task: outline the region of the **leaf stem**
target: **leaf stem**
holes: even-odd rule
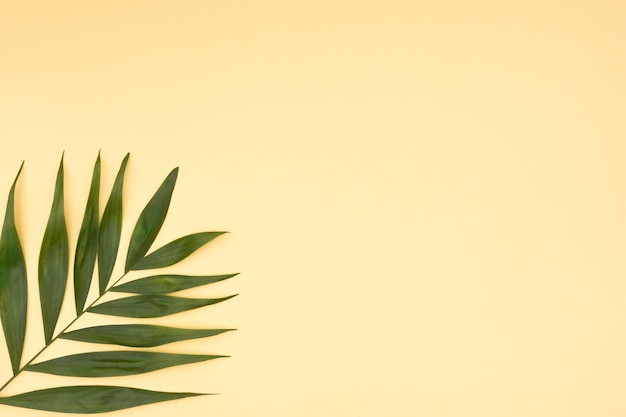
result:
[[[80,313],[66,326],[55,336],[39,351],[14,374],[11,377],[5,384],[0,387],[0,393],[14,380],[21,374],[24,369],[28,366],[48,348],[57,338],[68,330],[84,313],[101,299],[104,295],[108,293],[110,289],[116,285],[126,276],[128,272],[126,272],[111,285]]]

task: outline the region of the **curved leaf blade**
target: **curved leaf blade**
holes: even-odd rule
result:
[[[126,167],[130,154],[127,154],[122,162],[118,172],[109,198],[103,213],[100,225],[98,239],[98,265],[99,287],[99,293],[101,296],[105,292],[111,277],[114,266],[116,261],[119,248],[122,225],[122,206],[123,186]]]
[[[130,325],[112,325],[98,326],[76,330],[62,334],[59,337],[63,339],[93,343],[104,344],[112,344],[130,347],[153,347],[180,341],[215,336],[235,329],[185,329],[154,325],[134,324]]]
[[[24,256],[15,223],[15,204],[14,200],[16,184],[22,170],[23,163],[10,189],[2,231],[0,237],[0,316],[10,359],[13,374],[18,374],[23,350],[26,326],[27,306],[27,275]]]
[[[126,283],[112,287],[109,291],[116,292],[120,292],[142,294],[167,294],[209,284],[228,279],[239,274],[229,274],[225,275],[205,276],[171,275],[160,275],[147,277],[139,279]]]
[[[205,361],[225,357],[218,355],[199,355],[136,351],[107,351],[103,352],[93,352],[70,355],[26,366],[24,370],[64,376],[83,377],[108,377],[133,375],[146,373],[170,367]]]
[[[211,299],[193,299],[160,295],[139,295],[119,299],[103,303],[89,308],[87,311],[93,313],[125,317],[142,318],[150,318],[161,317],[210,305],[225,301],[236,295],[221,298]]]
[[[67,282],[69,257],[69,250],[68,237],[64,211],[64,174],[62,157],[57,175],[53,200],[51,211],[45,231],[40,252],[38,267],[39,277],[39,288],[45,339],[46,345],[51,342],[60,311]]]
[[[139,260],[130,270],[136,270],[155,269],[170,266],[184,259],[201,247],[226,232],[203,232],[189,235],[182,237],[171,242],[158,249]]]
[[[33,409],[66,413],[74,413],[91,414],[109,412],[154,403],[207,394],[179,392],[181,393],[152,391],[134,388],[111,386],[66,386],[29,392],[9,397],[0,397],[0,404]]]
[[[178,173],[178,168],[174,168],[169,174],[143,210],[139,217],[131,236],[125,266],[125,272],[130,271],[145,255],[154,241],[160,230],[167,214]]]
[[[94,270],[98,246],[99,201],[101,166],[100,154],[98,154],[93,171],[92,179],[89,192],[82,224],[80,230],[76,246],[74,266],[74,290],[76,311],[78,315],[83,311],[91,284]]]

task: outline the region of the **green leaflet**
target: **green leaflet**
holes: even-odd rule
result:
[[[22,164],[10,190],[6,209],[4,222],[0,238],[0,317],[10,358],[13,374],[18,374],[23,349],[26,325],[27,303],[27,276],[24,256],[15,223],[14,212],[14,198],[16,184],[22,170]]]
[[[68,238],[64,212],[64,195],[63,186],[64,178],[62,157],[57,176],[52,207],[44,235],[39,258],[39,288],[45,340],[46,345],[51,342],[60,311],[67,282],[69,254]]]
[[[167,294],[208,284],[218,282],[235,276],[239,274],[228,274],[226,275],[204,276],[170,275],[160,275],[147,277],[112,287],[110,291],[117,292],[121,292],[143,294]]]
[[[93,276],[98,246],[98,228],[100,180],[101,168],[100,155],[99,153],[94,168],[89,193],[82,224],[80,230],[76,247],[74,267],[74,278],[75,300],[76,311],[78,315],[83,311]]]
[[[99,294],[102,295],[105,291],[110,279],[117,257],[120,240],[122,224],[122,195],[125,172],[127,164],[130,154],[127,154],[123,160],[115,180],[110,196],[103,213],[100,226],[98,238],[98,264],[99,286]]]
[[[125,272],[132,270],[135,265],[142,259],[149,249],[158,234],[165,219],[170,203],[172,194],[176,181],[178,173],[178,168],[174,168],[169,174],[141,213],[132,233],[126,260],[125,268]]]
[[[160,268],[170,266],[182,260],[207,243],[226,232],[204,232],[185,236],[173,241],[154,251],[138,261],[130,270],[140,270]]]
[[[107,377],[132,375],[145,373],[169,367],[215,359],[225,357],[217,355],[196,355],[138,351],[104,351],[70,355],[27,366],[24,370],[65,376],[84,377]]]
[[[178,393],[151,391],[133,388],[110,386],[97,386],[70,386],[39,390],[8,397],[0,397],[0,404],[56,412],[91,414],[109,412],[154,403],[207,394],[191,393]]]
[[[192,339],[214,336],[235,329],[186,329],[169,327],[154,325],[132,324],[130,325],[111,325],[99,326],[81,329],[65,333],[59,336],[61,338],[71,340],[103,344],[113,344],[131,347],[153,347],[175,342]]]
[[[138,295],[111,301],[91,307],[86,311],[94,313],[117,316],[140,318],[148,318],[161,317],[225,301],[236,295],[221,298],[211,299],[193,299],[160,295]]]

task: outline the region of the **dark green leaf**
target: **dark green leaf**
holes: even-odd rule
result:
[[[235,276],[239,274],[228,274],[227,275],[205,276],[169,275],[162,275],[152,276],[136,280],[116,286],[112,287],[110,291],[117,292],[121,292],[143,294],[167,294],[208,284],[218,282]]]
[[[68,272],[69,253],[68,238],[64,210],[64,195],[63,186],[64,178],[62,157],[57,176],[52,207],[44,235],[39,258],[39,288],[45,340],[47,345],[51,342],[60,311],[67,282]]]
[[[131,269],[134,270],[140,270],[162,268],[172,265],[182,260],[207,243],[226,232],[205,232],[188,235],[173,241],[154,251],[138,261]]]
[[[66,413],[93,414],[114,411],[154,403],[201,395],[197,393],[178,393],[151,391],[133,388],[109,386],[66,386],[29,392],[9,397],[0,397],[0,404],[33,409]]]
[[[104,293],[109,282],[117,257],[120,240],[122,224],[122,203],[123,185],[126,167],[130,154],[127,154],[123,160],[115,180],[110,196],[103,213],[99,230],[98,257],[99,291],[100,295]]]
[[[20,175],[23,165],[22,164],[10,190],[6,209],[4,222],[0,238],[0,317],[14,375],[19,371],[24,342],[27,310],[27,276],[24,256],[16,227],[14,213],[14,199],[16,183]]]
[[[217,355],[197,355],[139,351],[107,351],[103,352],[94,352],[70,355],[31,365],[25,367],[26,371],[38,372],[65,376],[84,377],[107,377],[132,375],[150,372],[169,367],[199,362],[224,357]]]
[[[74,377],[115,377],[140,374],[171,367],[219,358],[225,356],[157,352],[133,349],[153,347],[175,342],[217,335],[235,329],[189,329],[143,324],[125,324],[96,326],[68,332],[67,328],[55,335],[68,279],[70,250],[64,202],[64,158],[60,159],[52,203],[39,254],[38,279],[45,343],[22,367],[27,310],[27,289],[25,260],[15,223],[15,189],[21,170],[16,177],[10,192],[0,240],[0,316],[8,348],[13,374],[0,388],[2,392],[24,371]],[[122,162],[99,226],[101,159],[99,153],[94,167],[81,225],[76,237],[73,264],[76,315],[71,325],[85,312],[137,318],[161,317],[225,301],[233,297],[193,299],[169,296],[164,294],[197,287],[230,278],[237,274],[208,276],[156,275],[108,289],[119,249],[122,224],[123,183],[129,155]],[[161,392],[127,387],[94,385],[90,386],[67,386],[33,391],[11,396],[0,396],[0,404],[56,412],[86,414],[109,412],[147,404],[204,394],[184,392]],[[131,234],[123,272],[171,266],[186,258],[224,232],[208,232],[191,234],[170,242],[155,250],[152,247],[167,215],[178,174],[178,167],[170,172],[143,209]],[[121,345],[123,350],[72,354],[41,362],[33,363],[57,337],[81,342]],[[98,262],[99,290],[98,305],[87,307],[96,261]],[[125,298],[102,303],[100,298],[110,290],[134,294]]]
[[[131,236],[125,266],[125,272],[130,271],[145,255],[154,241],[160,230],[165,219],[170,203],[172,194],[176,181],[178,173],[178,168],[174,168],[166,178],[142,212],[139,217]]]
[[[113,344],[131,347],[153,347],[175,342],[192,339],[214,336],[235,329],[185,329],[153,325],[135,324],[129,325],[111,325],[99,326],[81,329],[62,334],[58,337],[64,339],[94,343],[107,344]]]
[[[98,244],[98,227],[100,180],[101,167],[100,156],[99,153],[95,164],[86,207],[76,246],[74,266],[74,281],[75,303],[77,314],[82,314],[89,291],[92,280],[97,252]]]
[[[160,295],[138,295],[111,301],[91,307],[87,311],[94,313],[126,317],[145,318],[161,317],[221,302],[229,299],[235,296],[213,299],[192,299]]]

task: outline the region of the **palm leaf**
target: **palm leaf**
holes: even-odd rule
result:
[[[67,282],[69,257],[69,250],[68,237],[64,209],[64,181],[63,158],[62,158],[57,175],[52,206],[42,243],[39,260],[39,289],[46,346],[51,343],[54,331],[60,312]]]
[[[120,345],[130,347],[153,347],[180,341],[213,336],[234,330],[235,329],[186,329],[154,325],[138,324],[130,324],[128,325],[108,325],[91,327],[63,333],[59,337],[63,339],[94,343]]]
[[[135,318],[160,317],[219,303],[235,296],[202,299],[175,297],[165,294],[202,286],[230,278],[237,274],[213,275],[156,275],[119,283],[130,270],[157,269],[176,264],[225,232],[200,232],[181,237],[146,255],[155,240],[167,214],[179,168],[171,171],[141,212],[131,235],[126,256],[125,273],[109,286],[121,241],[123,183],[129,155],[127,154],[120,167],[100,223],[98,221],[101,163],[100,154],[96,159],[84,214],[74,253],[74,302],[77,316],[55,335],[68,277],[69,241],[65,218],[63,157],[58,169],[51,209],[41,245],[38,274],[45,346],[21,366],[26,324],[27,284],[25,261],[15,224],[14,202],[16,185],[21,169],[10,190],[0,242],[0,315],[7,345],[13,376],[0,387],[0,404],[26,408],[67,413],[99,413],[204,394],[184,392],[161,392],[121,386],[86,385],[82,386],[63,386],[22,393],[14,396],[2,396],[2,391],[19,375],[25,371],[32,377],[38,373],[90,378],[132,375],[224,357],[220,355],[190,354],[145,351],[140,349],[218,335],[234,329],[190,329],[138,323],[106,325],[69,330],[86,312]],[[58,338],[73,341],[124,346],[126,350],[99,352],[86,352],[63,356],[40,362],[35,361]],[[98,258],[99,294],[95,300],[88,300],[95,267]],[[106,302],[101,299],[110,292],[138,294]]]
[[[167,177],[141,213],[132,233],[126,259],[125,272],[130,271],[145,255],[156,238],[165,219],[170,203],[178,172],[178,168],[175,168]]]
[[[148,318],[161,317],[198,308],[225,301],[236,295],[221,298],[209,299],[193,299],[160,295],[137,295],[107,302],[91,307],[86,311],[101,314],[125,317],[142,318]]]
[[[207,243],[227,232],[206,232],[202,233],[198,233],[182,237],[173,241],[158,249],[141,259],[130,268],[133,270],[140,270],[160,268],[170,266],[182,260]]]
[[[98,242],[98,264],[99,286],[99,294],[103,295],[110,280],[117,256],[119,247],[122,225],[122,195],[125,172],[130,153],[124,158],[115,180],[112,191],[103,213],[99,229]]]
[[[2,232],[0,236],[0,315],[13,373],[18,374],[23,349],[26,326],[27,302],[27,278],[25,261],[15,223],[14,212],[14,198],[16,184],[22,170],[22,164],[10,190]]]
[[[66,413],[94,414],[114,411],[154,403],[196,396],[206,394],[192,393],[177,393],[152,391],[134,388],[109,386],[92,386],[70,386],[39,390],[8,397],[0,397],[0,404],[33,409]]]
[[[235,276],[238,274],[229,274],[227,275],[203,276],[173,275],[164,275],[152,276],[136,280],[112,287],[110,291],[117,292],[121,292],[141,294],[166,294],[218,282]]]
[[[82,225],[80,230],[76,247],[74,270],[75,303],[77,315],[83,311],[91,283],[93,275],[98,247],[98,228],[100,180],[100,155],[98,155],[94,168],[90,189]]]
[[[195,355],[140,351],[106,351],[104,352],[93,352],[70,355],[27,366],[23,369],[27,371],[45,373],[65,376],[84,377],[107,377],[132,375],[150,372],[169,367],[225,357],[218,355]]]

